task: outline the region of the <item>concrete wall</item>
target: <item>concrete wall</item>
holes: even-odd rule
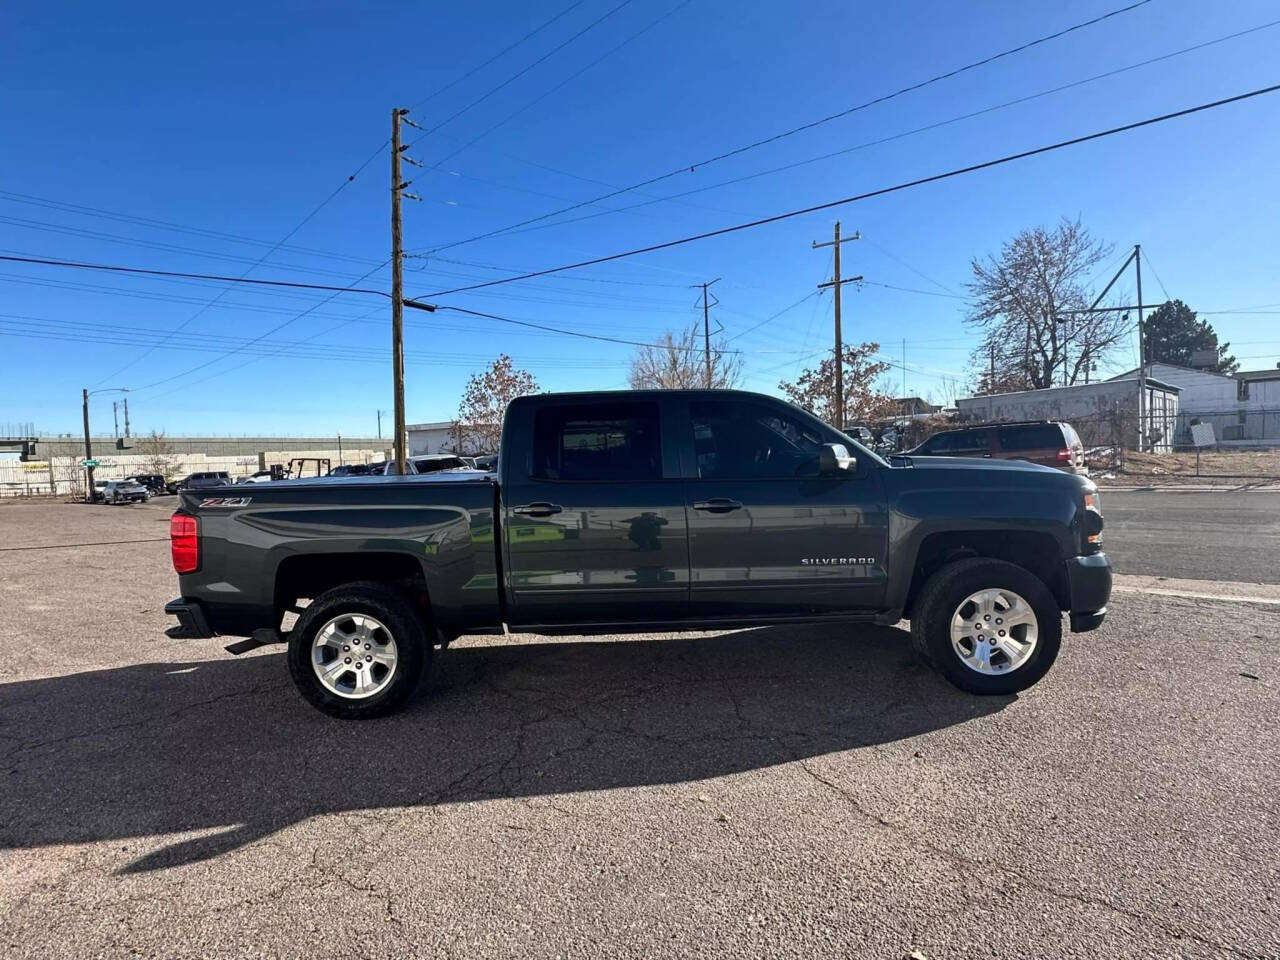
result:
[[[337,449],[339,440],[336,436],[318,437],[219,437],[171,436],[165,438],[166,445],[178,454],[202,454],[214,457],[229,457],[255,455],[260,451],[290,451],[296,454],[307,451]],[[37,438],[36,456],[43,458],[65,456],[84,456],[83,435],[68,436],[43,436]],[[94,455],[120,455],[142,453],[145,437],[135,436],[126,441],[132,445],[123,450],[117,450],[115,436],[92,436]],[[391,438],[343,437],[341,441],[342,449],[388,449],[392,444]]]
[[[171,478],[204,471],[226,471],[234,479],[277,464],[286,465],[292,457],[329,458],[333,467],[343,463],[367,463],[387,459],[388,451],[381,448],[348,449],[345,442],[340,456],[338,449],[270,450],[235,456],[210,456],[198,453],[175,455],[181,467],[171,472]],[[12,458],[0,458],[0,496],[39,496],[55,494],[65,496],[83,492],[85,471],[80,466],[83,453],[72,456],[54,457],[44,460],[22,462]],[[117,479],[137,473],[148,472],[145,468],[148,457],[136,454],[94,454],[100,465],[95,470],[95,480]]]

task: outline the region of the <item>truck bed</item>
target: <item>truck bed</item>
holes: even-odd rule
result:
[[[449,634],[493,627],[502,621],[495,532],[496,481],[482,471],[455,471],[423,475],[311,478],[181,492],[179,512],[196,517],[200,526],[200,568],[179,578],[183,596],[194,603],[210,632],[245,636],[269,622],[278,625],[281,616],[296,600],[314,596],[325,582],[360,575],[417,579],[431,583],[432,616],[438,628]],[[304,592],[294,592],[301,583],[309,584]]]

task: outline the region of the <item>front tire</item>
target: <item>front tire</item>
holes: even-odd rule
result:
[[[316,708],[340,719],[363,719],[386,715],[399,709],[415,689],[431,651],[421,618],[404,593],[380,582],[356,582],[333,588],[313,600],[297,621],[288,641],[288,659],[291,676],[300,693]]]
[[[1038,577],[1023,568],[1001,560],[973,558],[950,563],[935,573],[925,584],[914,606],[911,622],[912,641],[918,652],[954,685],[968,692],[983,695],[1009,695],[1029,688],[1046,674],[1058,655],[1061,639],[1061,613],[1050,590]]]

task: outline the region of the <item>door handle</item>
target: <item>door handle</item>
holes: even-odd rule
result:
[[[725,513],[742,508],[743,504],[738,501],[727,498],[714,498],[707,500],[695,501],[692,507],[696,510],[706,511],[716,513]]]
[[[512,512],[518,514],[539,517],[549,516],[555,514],[561,513],[563,509],[561,505],[544,502],[536,502],[534,503],[512,507]]]

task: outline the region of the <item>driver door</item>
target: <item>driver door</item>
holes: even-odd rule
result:
[[[692,617],[718,617],[766,615],[817,616],[877,608],[883,604],[887,579],[887,518],[878,463],[864,455],[855,470],[835,476],[817,475],[818,449],[825,443],[845,443],[843,436],[788,405],[755,398],[723,397],[688,401],[687,440],[691,448],[685,483],[689,536]]]

